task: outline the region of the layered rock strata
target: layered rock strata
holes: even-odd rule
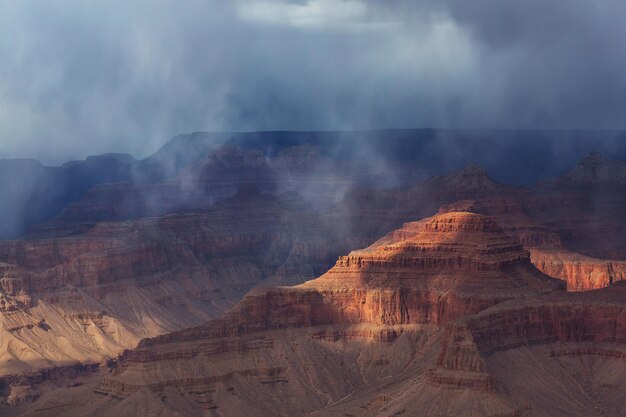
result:
[[[251,412],[269,416],[270,409],[280,414],[299,415],[328,407],[335,401],[372,382],[384,380],[405,368],[426,375],[429,363],[435,365],[439,328],[461,317],[479,312],[509,300],[523,299],[562,290],[564,284],[539,272],[530,264],[529,255],[514,238],[507,236],[492,218],[477,214],[461,212],[443,214],[418,222],[410,223],[386,236],[370,247],[340,258],[330,271],[317,279],[295,287],[260,290],[250,294],[224,318],[202,326],[143,340],[137,349],[126,352],[114,372],[96,387],[96,392],[130,402],[146,388],[155,394],[177,391],[187,407],[213,410],[218,413]],[[222,392],[235,397],[225,403]],[[176,407],[170,402],[165,408]]]
[[[467,212],[449,212],[403,226],[369,247],[339,258],[335,266],[321,277],[297,286],[255,290],[221,319],[200,326],[142,340],[138,348],[126,351],[108,373],[102,373],[98,382],[86,381],[84,388],[61,388],[17,409],[26,416],[46,416],[46,410],[63,410],[66,416],[126,416],[149,408],[151,414],[292,416],[399,416],[404,415],[481,416],[594,416],[619,415],[626,409],[618,389],[626,380],[624,370],[626,323],[623,318],[626,301],[625,284],[613,284],[602,290],[574,293],[563,291],[563,282],[544,275],[531,264],[529,255],[516,238],[506,234],[491,217]],[[71,399],[82,394],[81,403]]]
[[[530,251],[532,263],[540,270],[548,275],[566,281],[568,291],[585,291],[606,287],[612,283],[626,279],[626,260],[596,258],[572,250],[562,240],[572,236],[561,226],[555,225],[546,214],[549,206],[538,197],[528,199],[524,201],[512,198],[491,197],[477,200],[463,200],[441,207],[440,212],[454,211],[459,209],[493,216],[499,223],[504,225],[506,232],[517,237],[525,248]],[[585,227],[586,223],[579,213],[576,217],[572,214],[569,219],[580,218],[579,227]],[[557,203],[561,206],[578,204],[573,200]]]
[[[143,338],[198,325],[227,311],[251,288],[276,282],[299,283],[326,270],[338,252],[344,249],[331,232],[321,227],[316,213],[292,195],[284,201],[245,185],[235,196],[206,210],[131,221],[98,223],[82,234],[58,238],[46,238],[0,242],[0,375],[10,374],[73,364],[77,362],[98,363],[136,345]]]

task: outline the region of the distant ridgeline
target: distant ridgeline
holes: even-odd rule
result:
[[[316,170],[306,170],[311,158],[324,158],[338,174],[348,176],[351,183],[379,186],[408,185],[417,179],[457,170],[471,163],[483,166],[493,178],[503,183],[526,186],[561,174],[589,152],[596,151],[612,159],[626,159],[626,131],[536,130],[475,130],[399,129],[394,130],[360,131],[209,133],[201,132],[177,136],[147,158],[140,160],[125,154],[107,154],[89,157],[85,160],[68,162],[59,167],[44,166],[37,161],[28,159],[0,160],[0,194],[2,198],[2,215],[0,219],[0,239],[16,238],[24,234],[32,225],[46,222],[56,217],[68,206],[84,197],[89,190],[101,184],[122,183],[147,185],[171,181],[205,159],[219,147],[234,147],[244,150],[258,150],[255,169],[262,170],[272,165],[272,160],[282,154],[282,164],[291,164],[288,175],[297,175],[298,168],[303,167],[302,176]],[[306,151],[295,154],[283,153],[288,147],[308,145]],[[208,194],[213,189],[203,189]]]

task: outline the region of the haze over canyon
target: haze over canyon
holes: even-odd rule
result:
[[[108,0],[0,0],[0,417],[626,417],[626,76],[626,2],[622,0],[470,0]]]
[[[29,160],[0,160],[1,170],[34,180],[32,189],[5,188],[6,204],[21,216],[20,229],[5,227],[5,240],[0,241],[0,415],[13,416],[196,416],[277,415],[378,416],[407,415],[486,416],[620,416],[626,408],[619,391],[624,379],[626,284],[626,162],[611,157],[622,149],[611,139],[568,139],[584,154],[589,146],[603,147],[608,156],[591,151],[553,178],[526,169],[513,186],[496,180],[476,163],[448,170],[443,154],[430,164],[414,164],[446,149],[468,150],[464,157],[448,158],[449,166],[479,157],[485,147],[508,158],[535,151],[532,144],[518,147],[517,135],[536,136],[541,132],[491,132],[495,139],[471,137],[482,132],[441,132],[410,130],[321,133],[196,134],[178,136],[143,161],[123,154],[104,154],[50,168]],[[548,153],[537,158],[537,166],[563,165],[573,158],[569,153],[551,164],[542,160],[560,157]],[[551,149],[569,132],[550,132],[554,137],[535,142]],[[507,158],[491,168],[499,177],[507,176]]]

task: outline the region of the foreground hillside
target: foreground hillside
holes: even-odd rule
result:
[[[340,258],[331,270],[319,278],[298,286],[259,290],[251,294],[223,318],[201,326],[142,341],[138,348],[125,352],[108,372],[101,372],[82,385],[54,390],[19,411],[26,416],[62,415],[123,416],[148,415],[367,416],[433,415],[452,416],[598,416],[623,414],[625,406],[618,391],[624,381],[623,362],[626,333],[626,291],[618,284],[588,293],[565,293],[563,283],[541,273],[531,264],[529,254],[490,217],[466,212],[451,212],[406,225],[367,248]]]

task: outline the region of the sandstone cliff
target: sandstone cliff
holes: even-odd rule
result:
[[[410,223],[384,237],[370,247],[340,258],[331,270],[317,279],[298,286],[254,291],[222,319],[197,327],[143,340],[138,348],[125,353],[111,375],[97,385],[96,392],[131,403],[145,395],[146,390],[168,398],[175,392],[174,399],[165,401],[161,408],[173,412],[185,407],[191,410],[211,410],[219,415],[250,413],[261,415],[302,415],[319,410],[332,410],[335,402],[376,381],[382,382],[396,375],[425,375],[430,366],[435,366],[440,337],[438,329],[458,319],[510,300],[526,299],[561,290],[563,284],[539,272],[530,264],[529,255],[514,238],[507,236],[494,220],[483,215],[461,212],[442,214],[422,221]],[[380,395],[380,399],[371,399],[364,410],[379,410],[392,400],[393,396]]]

